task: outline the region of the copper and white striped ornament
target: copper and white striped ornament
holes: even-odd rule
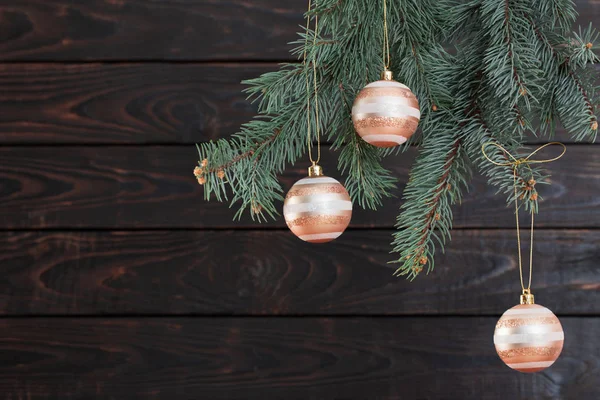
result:
[[[331,241],[339,237],[349,225],[352,213],[352,204],[349,194],[342,184],[334,179],[323,175],[321,166],[315,165],[309,168],[309,177],[302,179],[295,183],[285,197],[283,213],[285,220],[290,230],[298,237],[304,241],[312,243],[323,243]]]
[[[363,140],[377,147],[384,148],[397,146],[403,144],[416,132],[421,116],[418,100],[412,91],[405,85],[394,80],[391,71],[385,70],[382,74],[382,79],[369,84],[360,91],[354,102],[352,110],[352,118],[355,129]]]
[[[529,373],[539,372],[551,366],[558,358],[562,350],[564,341],[564,333],[561,323],[551,310],[533,303],[533,294],[523,294],[521,304],[506,311],[497,323],[494,335],[494,342],[498,355],[507,366],[520,372]]]

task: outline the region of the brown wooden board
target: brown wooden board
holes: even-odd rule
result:
[[[233,64],[212,65],[166,64],[5,64],[0,66],[0,143],[117,143],[193,143],[226,137],[237,131],[256,114],[256,107],[247,100],[240,82],[277,68],[276,64],[263,64],[252,66]]]
[[[231,221],[235,211],[225,203],[203,201],[202,187],[195,181],[192,171],[198,160],[194,146],[104,147],[27,147],[0,147],[0,229],[91,228],[164,228],[285,227],[283,218],[261,225],[246,218],[241,221]],[[541,211],[535,222],[537,227],[600,227],[599,199],[597,195],[600,191],[600,155],[594,146],[571,145],[563,159],[548,166],[551,176],[552,185],[538,187],[542,196]],[[506,205],[504,195],[496,194],[496,189],[487,185],[487,179],[475,178],[461,206],[455,208],[455,227],[514,227],[513,212]],[[355,206],[352,227],[393,227],[401,201],[398,197],[386,200],[384,207],[377,211],[364,211]],[[412,149],[407,153],[390,158],[385,162],[399,179],[399,190],[396,194],[400,196],[416,151]],[[295,168],[291,168],[282,179],[285,188],[306,174],[306,162],[299,162]],[[326,174],[340,178],[337,173],[334,154],[326,153],[323,158]]]
[[[289,42],[298,39],[296,33],[304,22],[302,13],[306,10],[306,3],[297,1],[257,0],[249,1],[237,0],[226,2],[218,0],[165,0],[157,1],[135,0],[109,0],[105,1],[87,0],[72,1],[64,0],[1,0],[0,5],[0,60],[251,60],[272,60],[291,59]],[[580,15],[578,22],[585,26],[600,19],[600,5],[595,0],[576,0],[577,8]]]
[[[286,231],[237,231],[63,232],[15,232],[0,235],[0,315],[180,314],[265,315],[338,315],[497,314],[516,302],[520,293],[514,230],[456,231],[445,254],[438,254],[435,271],[412,282],[391,276],[395,267],[386,263],[393,259],[389,253],[390,231],[350,231],[329,245],[313,245],[302,242]],[[535,246],[534,292],[538,301],[559,314],[600,314],[600,276],[598,272],[600,231],[562,230],[537,232]]]
[[[236,60],[277,60],[290,58],[289,50],[293,47],[287,44],[298,37],[296,33],[303,22],[303,13],[306,5],[302,2],[270,0],[234,1],[225,2],[218,0],[164,0],[158,1],[136,0],[81,0],[77,1],[61,0],[50,1],[42,0],[1,0],[0,8],[0,59],[7,60]]]
[[[562,318],[565,335],[565,349],[554,366],[540,374],[520,374],[506,367],[496,355],[492,341],[496,317],[482,318],[357,318],[335,319],[294,318],[130,319],[12,319],[0,321],[0,390],[6,399],[135,398],[151,399],[178,398],[211,399],[354,399],[361,400],[448,399],[475,400],[543,398],[554,399],[597,399],[600,395],[600,352],[597,342],[600,320],[595,318]]]
[[[279,68],[276,64],[105,64],[99,63],[87,64],[20,63],[0,65],[0,144],[40,143],[73,144],[193,143],[228,137],[239,130],[241,125],[251,120],[257,112],[256,105],[251,103],[242,92],[244,86],[239,82]],[[567,143],[573,141],[561,127],[555,138]],[[541,142],[549,138],[529,135],[528,142]]]

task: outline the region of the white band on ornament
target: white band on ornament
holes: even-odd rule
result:
[[[404,144],[407,140],[408,139],[404,137],[399,135],[367,135],[369,136],[365,136],[361,137],[368,143],[385,142],[391,142],[399,144]]]

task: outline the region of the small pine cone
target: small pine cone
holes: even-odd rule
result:
[[[528,191],[532,190],[532,187],[528,186],[525,186],[524,190]]]
[[[432,107],[432,109],[434,112],[438,110],[438,109],[437,105],[433,104]]]
[[[423,268],[422,266],[416,266],[412,268],[412,271],[416,274],[418,274],[422,272]]]
[[[435,218],[436,221],[438,221],[442,218],[441,217],[440,213],[436,213],[434,218]]]
[[[223,179],[225,177],[225,173],[224,170],[220,169],[217,173],[217,177],[220,179]]]
[[[422,266],[423,265],[427,264],[428,260],[426,256],[422,256],[419,260],[419,262]]]
[[[253,204],[251,208],[251,212],[254,214],[260,214],[262,211],[262,206],[257,204]]]
[[[208,165],[208,161],[207,159],[203,159],[201,163],[202,166],[205,167]]]
[[[197,178],[198,177],[203,174],[203,169],[199,167],[195,167],[194,170],[194,174]]]
[[[531,186],[535,186],[536,182],[537,183],[534,179],[531,179],[528,181],[528,185]]]
[[[538,199],[538,195],[537,193],[533,193],[530,198],[532,201],[536,201]]]
[[[452,185],[451,184],[447,184],[446,189],[447,190],[451,190],[452,189]]]
[[[526,88],[521,88],[519,93],[520,93],[521,96],[523,96],[527,95],[527,91]]]
[[[598,130],[598,122],[596,121],[594,121],[591,125],[592,130]]]
[[[591,49],[593,46],[594,45],[590,42],[588,42],[585,47],[588,49]]]
[[[203,177],[199,177],[197,180],[200,185],[204,185],[206,183],[206,179]]]

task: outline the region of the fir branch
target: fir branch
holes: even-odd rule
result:
[[[216,166],[212,166],[204,169],[204,174],[212,174],[224,171],[224,172],[235,164],[243,160],[253,156],[257,150],[264,146],[268,145],[275,140],[277,136],[281,133],[281,128],[276,128],[273,135],[262,141],[257,143],[252,147],[241,154],[234,157],[230,160],[223,164]],[[205,159],[207,163],[208,163],[208,159]],[[201,176],[201,174],[198,175]]]
[[[397,223],[393,251],[399,255],[397,274],[413,279],[426,266],[428,272],[434,267],[434,254],[450,237],[453,204],[459,202],[473,169],[477,168],[511,203],[514,199],[515,172],[511,166],[492,166],[481,154],[481,144],[491,141],[500,144],[513,153],[521,149],[526,133],[552,132],[557,121],[561,122],[576,140],[595,139],[597,127],[598,90],[589,66],[599,61],[593,50],[597,34],[590,28],[570,33],[575,12],[572,0],[527,1],[523,0],[402,0],[388,9],[393,68],[398,80],[408,85],[418,97],[422,111],[419,155],[411,171]],[[384,158],[395,152],[378,150],[360,139],[353,130],[350,118],[351,101],[367,82],[377,80],[382,64],[381,49],[382,37],[381,20],[382,0],[318,0],[311,14],[319,16],[321,30],[313,45],[311,30],[300,34],[291,53],[299,57],[307,53],[307,62],[285,64],[278,70],[248,81],[246,92],[258,105],[259,115],[229,139],[199,144],[200,164],[194,172],[208,197],[240,206],[236,217],[246,210],[258,220],[276,216],[283,195],[277,176],[303,156],[307,148],[307,130],[316,131],[313,106],[307,116],[307,101],[313,99],[313,62],[317,70],[322,135],[339,151],[338,167],[345,176],[345,183],[355,203],[365,208],[377,208],[392,192],[396,179],[382,165]],[[545,182],[543,169],[520,166],[516,169],[517,195],[531,212],[536,212],[538,197],[534,184]],[[495,160],[506,161],[506,155],[492,148],[489,155]],[[455,51],[449,53],[444,50],[446,44],[454,45]]]
[[[460,201],[462,191],[466,185],[466,178],[469,174],[462,149],[462,142],[454,119],[450,111],[442,111],[435,114],[435,132],[427,132],[422,151],[416,161],[404,194],[404,202],[395,227],[399,230],[394,234],[393,252],[399,253],[399,259],[395,262],[401,264],[394,274],[414,279],[426,266],[429,273],[434,267],[434,256],[436,248],[442,248],[449,237],[452,224],[452,214],[450,206]]]
[[[595,122],[596,118],[594,114],[594,107],[592,104],[590,97],[587,92],[580,80],[577,76],[573,70],[569,70],[568,73],[571,78],[572,78],[574,83],[581,94],[586,107],[589,112],[591,122]]]
[[[383,152],[365,142],[357,135],[351,122],[351,109],[344,84],[340,82],[339,89],[341,98],[345,107],[346,123],[341,130],[346,134],[340,134],[332,146],[333,150],[342,148],[338,162],[338,169],[344,174],[348,174],[344,185],[351,195],[353,201],[357,202],[363,208],[375,209],[382,204],[383,197],[389,197],[396,184],[396,178],[392,176],[390,171],[382,167]]]

